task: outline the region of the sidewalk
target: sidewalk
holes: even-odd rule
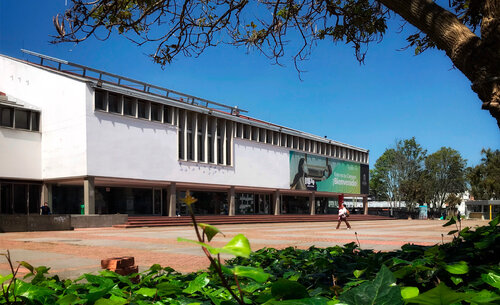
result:
[[[4,252],[9,249],[14,261],[26,261],[35,266],[43,265],[51,267],[50,274],[57,274],[62,278],[77,277],[83,273],[100,271],[100,259],[121,256],[134,256],[141,272],[156,263],[165,266],[169,266],[180,272],[188,272],[206,268],[208,261],[199,246],[193,244],[177,242],[177,237],[196,239],[192,226],[183,227],[169,227],[126,229],[104,228],[66,231],[8,233],[0,233],[0,251]],[[212,242],[215,246],[222,246],[235,235],[243,232],[250,241],[252,250],[268,247],[281,248],[292,246],[305,249],[311,246],[324,247],[356,242],[356,233],[362,248],[384,251],[395,250],[407,243],[429,245],[449,241],[453,238],[446,234],[456,226],[443,228],[444,221],[434,220],[381,220],[377,221],[362,221],[352,222],[353,230],[346,230],[343,223],[340,230],[335,230],[336,223],[333,222],[222,225],[217,226],[226,236],[217,235]],[[468,220],[462,222],[462,227],[469,226],[487,225],[488,221]],[[10,272],[6,261],[0,257],[0,274],[5,275]]]

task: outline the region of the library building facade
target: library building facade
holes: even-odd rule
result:
[[[0,54],[0,214],[39,214],[41,204],[47,202],[53,214],[113,214],[173,216],[188,214],[181,200],[188,190],[199,201],[193,206],[196,215],[228,215],[333,214],[337,212],[339,194],[361,200],[366,214],[369,176],[368,150],[250,117],[245,110],[225,105],[30,51],[24,51],[30,60],[21,60]]]

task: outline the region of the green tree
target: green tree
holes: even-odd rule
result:
[[[428,156],[425,161],[426,173],[430,183],[429,185],[432,196],[432,201],[434,208],[438,208],[440,214],[441,213],[442,207],[449,195],[461,193],[465,191],[466,160],[462,158],[459,152],[449,147],[442,147],[441,149]]]
[[[180,54],[185,56],[200,55],[206,48],[222,44],[243,45],[257,49],[276,61],[283,57],[289,40],[298,39],[298,48],[293,50],[295,64],[309,56],[312,48],[318,40],[330,40],[334,43],[341,41],[352,45],[357,59],[363,63],[369,42],[383,39],[391,15],[395,13],[417,28],[417,32],[407,38],[410,46],[415,47],[416,55],[429,48],[436,48],[444,51],[454,66],[470,80],[473,90],[482,102],[482,108],[488,110],[500,126],[500,51],[500,2],[496,0],[451,0],[447,1],[417,0],[329,0],[322,1],[308,0],[269,0],[261,1],[239,0],[186,0],[176,1],[154,0],[72,0],[72,6],[64,13],[53,18],[58,35],[54,42],[80,42],[94,35],[100,39],[107,39],[114,30],[140,45],[148,43],[153,44],[155,50],[151,56],[155,62],[164,65]]]
[[[388,148],[377,160],[371,173],[370,181],[373,194],[376,194],[377,199],[382,199],[390,201],[392,207],[400,206],[400,202],[404,200],[409,208],[413,209],[421,195],[422,185],[421,187],[423,168],[423,162],[427,152],[416,141],[414,137],[410,139],[396,141],[395,148]]]
[[[481,152],[483,156],[479,165],[468,169],[467,177],[470,185],[471,193],[475,199],[479,200],[500,199],[500,150],[483,149]]]

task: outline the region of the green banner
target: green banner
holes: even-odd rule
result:
[[[290,188],[300,190],[313,190],[325,192],[330,192],[354,194],[361,194],[360,177],[360,164],[332,159],[324,157],[291,151],[290,152]]]

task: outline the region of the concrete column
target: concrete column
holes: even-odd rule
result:
[[[90,215],[95,214],[95,186],[94,177],[88,177],[84,179],[84,203],[85,215]]]
[[[311,192],[309,199],[310,207],[310,215],[315,215],[315,192]]]
[[[276,190],[273,194],[274,213],[274,215],[279,215],[281,214],[280,203],[280,194],[279,190]]]
[[[235,214],[235,187],[233,186],[231,186],[228,193],[228,198],[229,208],[228,215],[230,216],[234,216]]]
[[[171,217],[177,216],[176,215],[176,185],[175,183],[171,183],[167,189],[168,212],[168,216]]]
[[[51,210],[51,212],[53,212],[52,201],[52,186],[48,184],[44,183],[42,186],[41,195],[41,199],[40,201],[42,206],[45,202],[47,202],[49,207]]]
[[[363,205],[364,215],[368,215],[368,199],[367,197],[363,197]]]

